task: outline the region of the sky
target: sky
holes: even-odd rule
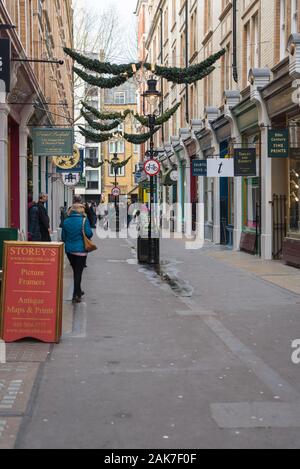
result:
[[[117,9],[120,14],[120,22],[121,22],[125,31],[128,26],[128,22],[132,22],[137,17],[133,14],[137,5],[137,0],[81,0],[83,4],[85,4],[91,8],[101,11],[108,6],[114,5]]]
[[[137,22],[137,18],[134,14],[137,4],[137,0],[79,0],[82,4],[93,10],[102,11],[109,6],[115,6],[119,14],[120,27],[123,32],[124,36],[124,44],[131,41],[134,36],[134,31],[136,27]],[[125,45],[124,48],[125,51]]]

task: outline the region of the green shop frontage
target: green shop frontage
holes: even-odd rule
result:
[[[241,236],[240,249],[253,254],[261,254],[261,220],[262,216],[261,195],[261,133],[258,121],[258,111],[256,105],[251,102],[249,95],[242,100],[240,104],[233,109],[232,113],[236,120],[240,135],[239,140],[233,143],[233,149],[241,148],[246,149],[254,149],[256,153],[256,175],[252,176],[239,178],[241,180],[240,189],[237,193],[237,197],[241,198],[242,203],[240,204],[241,212],[236,218],[239,222],[241,230]],[[236,183],[238,178],[235,177]]]

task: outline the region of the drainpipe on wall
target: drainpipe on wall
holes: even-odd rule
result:
[[[233,78],[236,83],[238,83],[239,77],[238,78],[237,59],[237,0],[233,0],[232,4],[233,12]]]
[[[160,8],[161,22],[161,39],[160,37],[161,45],[161,66],[165,65],[164,64],[164,60],[163,55],[164,51],[163,36],[163,10],[164,9]],[[161,110],[162,115],[164,112],[164,80],[165,79],[161,78],[161,91],[162,95]],[[162,142],[164,145],[165,141],[165,136],[164,129],[164,125],[162,125]]]
[[[185,19],[186,39],[186,66],[188,69],[189,63],[189,34],[188,21],[189,5],[188,0],[186,0],[186,4],[185,9],[186,7]],[[189,123],[189,87],[187,83],[186,88],[186,121],[188,125]]]

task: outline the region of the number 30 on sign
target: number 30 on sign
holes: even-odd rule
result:
[[[144,170],[148,176],[153,177],[159,174],[161,167],[159,162],[155,160],[148,160],[144,165]]]

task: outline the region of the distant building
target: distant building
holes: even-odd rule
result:
[[[138,145],[130,144],[122,138],[116,138],[102,145],[103,158],[106,162],[103,168],[102,179],[103,187],[102,191],[106,201],[113,200],[111,193],[115,183],[115,177],[114,170],[111,165],[107,163],[117,154],[120,161],[124,161],[131,157],[130,161],[125,167],[120,169],[117,176],[118,184],[121,190],[121,194],[134,201],[137,199],[138,191],[138,187],[135,183],[135,174],[136,165],[139,161],[139,155],[140,149]],[[129,109],[136,113],[137,111],[137,89],[136,85],[133,81],[130,81],[117,88],[110,90],[105,90],[104,95],[104,110],[108,112],[122,112]],[[133,116],[129,116],[124,123],[120,124],[118,131],[130,134],[137,133],[136,121]]]

